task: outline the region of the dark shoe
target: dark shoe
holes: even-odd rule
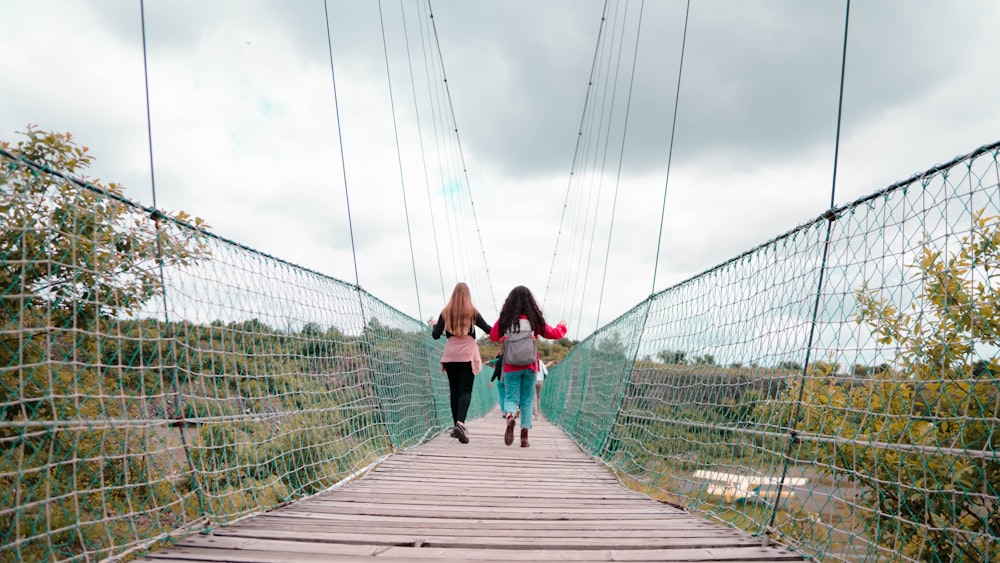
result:
[[[529,447],[528,436],[528,428],[522,428],[520,434],[520,443],[521,447]]]
[[[513,443],[514,435],[514,430],[515,420],[513,414],[508,414],[507,419],[507,424],[504,436],[504,441],[505,445],[509,446]]]
[[[457,425],[455,428],[454,426],[450,433],[450,436],[454,438],[458,438],[458,434]]]
[[[453,434],[462,444],[469,443],[469,439],[466,430],[462,424],[457,424],[453,430]]]

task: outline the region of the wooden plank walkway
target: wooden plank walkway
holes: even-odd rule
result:
[[[760,539],[711,522],[622,487],[606,469],[588,457],[561,429],[542,420],[530,432],[530,448],[520,448],[517,432],[513,446],[503,446],[504,423],[498,411],[469,423],[470,444],[462,444],[445,433],[420,446],[397,453],[362,478],[335,489],[217,530],[210,535],[193,535],[175,545],[138,560],[146,563],[183,562],[275,563],[361,561],[713,561],[752,562],[803,561],[802,557],[785,549],[760,547]]]

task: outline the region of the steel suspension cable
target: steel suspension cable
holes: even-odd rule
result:
[[[605,0],[603,8],[589,77],[576,141],[572,159],[569,177],[554,248],[553,255],[542,303],[543,309],[547,302],[561,237],[573,181],[580,154],[580,148],[583,137],[583,131],[588,113],[589,101],[593,86],[594,77],[597,66],[608,6],[608,0]]]
[[[168,355],[167,364],[171,373],[170,381],[173,393],[177,396],[178,409],[183,409],[184,394],[181,388],[176,362],[177,355],[174,334],[170,319],[162,244],[160,219],[162,215],[158,207],[157,199],[151,119],[151,112],[145,6],[145,0],[140,0],[140,12],[145,104],[149,164],[152,202],[152,217],[156,234],[156,258],[159,282],[161,287],[161,300],[164,318],[164,333],[168,342],[167,351]],[[191,449],[184,432],[180,432],[180,439],[188,470],[195,475],[194,463],[191,456]],[[193,479],[193,485],[198,501],[200,514],[207,514],[207,503],[204,497],[205,494],[199,479]]]
[[[455,156],[454,144],[449,142],[446,104],[445,81],[443,59],[435,56],[434,38],[432,33],[433,15],[428,3],[426,15],[421,20],[422,46],[424,50],[425,69],[430,61],[430,67],[427,71],[428,81],[428,91],[432,101],[436,150],[442,202],[451,256],[453,283],[464,280],[468,281],[471,275],[468,241],[462,234],[465,230],[460,212],[461,205],[455,187],[461,185],[458,173],[454,171],[461,166]],[[427,24],[426,32],[423,25],[425,19]],[[440,65],[435,61],[441,61]]]
[[[152,207],[158,210],[155,174],[153,143],[151,129],[151,110],[149,80],[146,27],[145,18],[145,0],[140,0],[141,35],[143,63],[145,102],[145,110],[147,133],[149,165],[152,201]]]
[[[440,103],[441,96],[435,96],[436,90],[435,86],[439,84],[436,73],[436,66],[428,65],[433,49],[430,40],[430,32],[424,28],[424,15],[419,19],[421,38],[421,47],[423,54],[425,73],[428,78],[428,95],[431,105],[431,113],[434,136],[434,142],[438,176],[441,186],[448,186],[445,176],[445,160],[443,156],[443,132],[444,126],[438,121],[444,113],[435,106]],[[458,274],[455,245],[449,206],[447,204],[447,194],[445,194],[444,204],[445,210],[445,224],[448,235],[448,243],[452,258],[452,274],[455,280],[460,279]],[[424,4],[418,4],[419,10]]]
[[[667,171],[664,186],[664,192],[656,257],[656,263],[654,264],[653,285],[650,295],[641,305],[645,305],[645,311],[641,314],[642,319],[636,334],[636,338],[641,341],[647,327],[654,298],[655,292],[656,272],[658,264],[664,219],[666,200],[667,187],[669,183],[669,174],[676,127],[677,114],[682,75],[691,2],[687,0],[686,4],[680,57],[679,62],[678,75],[668,153]],[[618,419],[621,414],[621,403],[624,399],[625,389],[622,390],[616,416],[615,424],[619,423]],[[631,365],[636,365],[641,346],[636,346],[631,361]],[[602,451],[608,447],[610,432],[602,446]]]
[[[608,243],[595,322],[595,332],[600,328],[600,316],[609,260],[616,207],[621,175],[628,124],[638,56],[638,49],[641,32],[642,17],[644,12],[644,0],[640,4],[639,14],[637,20],[635,42],[624,119],[616,180],[611,213],[611,220],[608,233]],[[636,328],[633,338],[640,340],[645,330],[654,299],[652,295],[644,301],[645,309],[642,315],[642,321]],[[615,419],[611,427],[619,425],[628,386],[622,384],[614,407]],[[629,365],[636,366],[641,347],[636,345]],[[613,433],[609,431],[599,451],[604,452],[609,446]]]
[[[796,401],[788,438],[788,443],[782,463],[782,475],[778,482],[774,505],[767,526],[761,533],[762,545],[766,547],[769,541],[768,531],[774,528],[780,498],[789,467],[789,462],[793,448],[797,440],[797,427],[802,414],[802,405],[804,397],[806,379],[812,352],[819,312],[831,241],[833,225],[837,218],[835,207],[837,174],[842,117],[850,9],[850,0],[845,1],[844,29],[842,47],[842,55],[836,123],[834,152],[829,209],[825,216],[827,220],[825,236],[817,282],[817,286],[803,364],[801,368],[799,393]]]
[[[667,166],[664,185],[664,192],[658,238],[651,293],[649,297],[644,301],[645,311],[641,314],[642,319],[636,334],[636,338],[641,341],[646,330],[652,308],[655,292],[656,278],[661,245],[666,203],[667,188],[669,184],[669,179],[679,103],[679,98],[683,72],[683,65],[686,48],[686,43],[691,1],[687,0],[686,4],[676,88],[671,130],[669,142]],[[619,400],[615,423],[616,425],[621,414],[621,405],[624,398],[625,389],[623,387]],[[631,365],[636,365],[641,346],[636,346],[631,361]],[[602,450],[608,447],[610,432],[603,445]],[[637,46],[638,44],[638,30],[637,32]],[[609,235],[609,249],[610,247],[610,233]]]
[[[383,48],[393,125],[400,181],[409,245],[418,312],[418,319],[423,319],[413,242],[412,232],[405,186],[405,181],[402,161],[392,83],[382,5],[382,0],[378,0],[379,19]]]
[[[595,332],[600,326],[600,315],[602,306],[611,249],[611,242],[622,170],[623,161],[634,83],[642,19],[644,11],[644,0],[641,1],[636,30],[635,44],[634,48],[632,66],[626,104],[616,179],[615,189],[614,189],[606,252],[595,322]]]
[[[429,9],[431,26],[441,68],[444,87],[456,140],[462,171],[469,196],[471,209],[480,247],[492,302],[496,309],[496,299],[482,237],[482,233],[480,228],[472,194],[468,173],[460,138],[449,85],[448,85],[440,43],[432,9],[431,0],[428,0],[427,4]]]
[[[458,206],[452,186],[459,184],[449,176],[453,166],[453,154],[445,140],[447,128],[444,105],[444,79],[438,75],[438,65],[433,63],[434,46],[432,42],[430,26],[433,18],[428,4],[426,16],[422,16],[420,21],[421,41],[424,57],[425,70],[428,77],[428,95],[431,100],[435,144],[440,184],[442,188],[442,200],[451,256],[453,283],[468,278],[464,239],[458,235],[461,231],[456,210]],[[426,32],[424,26],[425,18],[427,22]],[[418,4],[419,9],[424,4]]]
[[[323,5],[328,48],[328,52],[332,83],[339,150],[348,222],[352,253],[356,290],[357,288],[361,315],[364,323],[365,315],[364,305],[361,292],[356,247],[350,203],[348,182],[346,170],[346,160],[343,145],[343,139],[339,109],[339,100],[337,90],[332,44],[332,35],[329,15],[328,0],[324,0]]]
[[[437,263],[443,303],[446,298],[440,251],[430,189],[430,183],[423,137],[418,99],[413,70],[413,66],[406,17],[404,1],[400,0],[400,8],[410,76],[411,91],[414,103],[414,109],[421,159],[429,208],[431,209],[430,218],[432,230],[432,235]]]
[[[570,236],[567,246],[563,253],[573,262],[573,258],[581,255],[587,227],[593,187],[593,175],[590,158],[592,150],[596,151],[597,135],[591,133],[598,127],[599,115],[596,109],[596,87],[591,99],[594,105],[587,109],[585,122],[582,128],[582,143],[580,147],[578,166],[570,178],[571,188],[575,196],[570,206],[569,213],[566,223],[566,229]],[[566,310],[558,316],[567,319],[572,316],[580,275],[570,267],[563,267],[559,274],[562,290],[560,291],[561,297],[558,301],[557,310]],[[594,73],[594,88],[600,83],[599,77],[603,71],[603,48],[608,42],[602,37],[599,47],[598,65]]]
[[[687,0],[686,5],[680,57],[671,130],[668,148],[668,154],[662,206],[658,238],[652,280],[651,295],[655,293],[657,273],[663,234],[665,215],[667,190],[669,183],[676,126],[683,68],[686,47],[686,43],[691,1]]]
[[[577,312],[577,321],[575,326],[580,327],[589,283],[591,267],[598,223],[597,221],[604,184],[604,176],[610,144],[610,137],[614,113],[616,104],[620,70],[628,15],[628,5],[626,1],[622,17],[621,32],[618,38],[617,58],[613,67],[614,85],[611,92],[610,108],[608,110],[606,135],[602,135],[600,125],[597,131],[598,147],[603,139],[603,153],[601,159],[600,172],[596,171],[597,155],[595,149],[595,174],[598,183],[597,198],[594,209],[594,217],[590,234],[590,242],[587,254],[586,266],[583,271],[583,285],[580,295],[580,302]],[[611,81],[612,71],[611,59],[614,55],[615,47],[615,35],[618,34],[617,21],[618,3],[613,21],[615,23],[608,52],[608,74],[604,86],[605,92],[602,104],[602,123],[604,112],[604,106],[607,102],[608,87]]]

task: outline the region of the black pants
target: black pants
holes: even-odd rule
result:
[[[449,381],[450,395],[450,405],[454,423],[465,422],[470,403],[474,379],[471,362],[444,362],[443,365]]]

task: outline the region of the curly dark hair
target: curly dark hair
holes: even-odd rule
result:
[[[520,315],[526,316],[534,333],[540,336],[544,334],[546,323],[542,313],[529,289],[524,286],[517,286],[511,290],[504,303],[499,314],[498,325],[502,332],[520,332]]]

